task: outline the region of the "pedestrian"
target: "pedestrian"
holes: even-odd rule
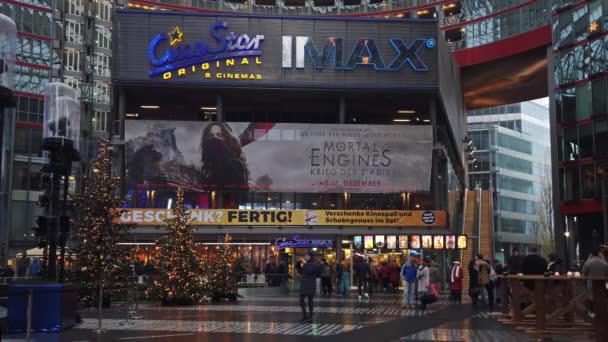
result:
[[[17,277],[24,277],[28,275],[28,271],[30,266],[30,260],[31,259],[27,258],[27,253],[23,252],[21,257],[17,261]]]
[[[339,295],[343,295],[341,283],[344,271],[343,261],[341,261],[336,264],[335,274],[336,276],[335,289],[336,287],[336,293]]]
[[[521,255],[520,256],[520,251],[518,247],[514,248],[513,249],[512,254],[507,263],[507,269],[509,274],[514,275],[522,274],[522,265],[523,259]]]
[[[402,267],[401,272],[401,277],[404,281],[404,295],[403,304],[402,308],[404,309],[409,306],[414,308],[416,299],[416,292],[417,270],[417,266],[409,257]]]
[[[342,294],[344,297],[348,297],[350,292],[350,265],[349,263],[345,258],[342,262],[342,275],[341,280],[340,287]]]
[[[468,267],[469,277],[469,295],[471,298],[473,307],[477,305],[478,299],[480,293],[479,286],[479,273],[475,266],[475,260],[472,259],[469,263]]]
[[[388,291],[388,288],[390,280],[390,275],[391,269],[389,265],[385,262],[382,262],[379,272],[383,291],[386,292]]]
[[[399,265],[395,262],[391,262],[390,267],[391,271],[390,272],[389,280],[391,284],[393,293],[397,293],[399,289],[400,277],[399,275],[400,269]]]
[[[280,288],[282,292],[288,292],[287,284],[288,282],[288,269],[284,260],[281,260],[278,268],[278,272],[280,279]],[[242,277],[242,272],[241,275]]]
[[[40,262],[38,258],[33,258],[32,262],[30,266],[30,275],[33,276],[39,276],[41,271]]]
[[[497,274],[491,264],[489,260],[485,260],[487,267],[489,270],[489,282],[486,286],[486,289],[488,294],[488,298],[490,309],[492,309],[495,303],[495,293],[496,283],[498,279]]]
[[[322,291],[323,295],[331,296],[332,292],[332,271],[331,266],[327,263],[326,259],[322,259],[321,264],[321,273]]]
[[[503,281],[501,278],[497,278],[495,289],[495,294],[496,302],[502,304],[501,295],[501,290],[503,285]],[[493,263],[493,267],[497,275],[502,275],[506,272],[504,267],[499,260],[495,259]]]
[[[314,252],[308,252],[305,256],[305,260],[299,262],[297,266],[298,271],[301,275],[300,284],[300,305],[302,310],[303,316],[301,320],[303,322],[312,322],[314,307],[313,300],[316,290],[316,280],[320,275],[320,266],[314,261]],[[308,302],[309,314],[307,316],[305,301],[306,298]]]
[[[552,275],[556,273],[556,272],[561,274],[564,273],[562,260],[558,258],[556,254],[552,252],[549,256],[549,262],[547,267],[547,271]]]
[[[13,266],[8,265],[4,273],[4,277],[7,278],[11,278],[15,276],[15,273],[12,267]]]
[[[490,304],[488,299],[488,286],[490,282],[490,267],[483,258],[483,255],[479,254],[475,263],[475,268],[478,273],[478,284],[482,300],[482,303],[486,304]]]
[[[532,248],[530,254],[523,258],[521,270],[524,275],[544,275],[547,270],[548,266],[547,260],[538,254],[538,248]],[[534,281],[524,281],[524,286],[531,290],[534,288]]]
[[[370,266],[365,259],[361,258],[355,265],[355,273],[357,277],[359,295],[358,298],[361,299],[363,294],[364,296],[369,299],[372,291],[370,285],[371,271]],[[361,292],[365,289],[365,293]]]
[[[460,265],[460,261],[454,261],[450,273],[450,284],[451,300],[454,302],[462,303],[462,295],[463,283],[462,285],[463,271]]]
[[[418,268],[417,273],[417,285],[418,297],[421,301],[420,309],[425,310],[427,305],[422,301],[422,297],[429,292],[430,280],[430,272],[427,266],[429,260],[423,260]]]
[[[588,260],[584,264],[582,270],[582,274],[587,277],[599,277],[608,278],[608,263],[600,255],[598,249],[593,249],[591,254]],[[594,308],[593,297],[587,301],[588,310],[592,313],[594,312]],[[587,280],[587,287],[590,288],[592,287],[592,282]]]

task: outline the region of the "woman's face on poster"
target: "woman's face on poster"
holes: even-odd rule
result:
[[[219,140],[224,140],[223,133],[221,127],[217,125],[213,125],[210,130],[210,133],[211,137],[212,137]]]

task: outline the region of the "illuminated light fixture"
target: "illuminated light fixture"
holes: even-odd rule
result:
[[[351,240],[342,240],[343,245],[344,244],[348,244],[354,242]]]
[[[400,13],[395,16],[398,18],[403,18],[404,16],[404,14],[402,13]]]
[[[217,111],[217,107],[204,107],[204,106],[200,108],[201,110],[208,111]]]
[[[429,10],[425,9],[426,10],[421,10],[417,12],[417,16],[418,15],[428,14],[429,12]]]
[[[393,122],[411,122],[411,120],[409,119],[393,119]]]
[[[137,113],[126,113],[125,116],[128,117],[137,117],[140,115]]]
[[[420,208],[420,204],[415,204],[415,208]]]
[[[589,27],[589,31],[590,33],[593,32],[597,31],[599,28],[599,24],[597,22],[594,22],[590,23]]]
[[[400,114],[415,114],[416,112],[416,110],[398,110],[397,113]]]
[[[460,30],[461,32],[465,32],[466,30],[463,26]]]
[[[427,122],[426,123],[430,122],[430,119],[424,119],[423,122]]]
[[[158,109],[161,107],[157,105],[141,105],[140,108],[145,109]]]
[[[170,45],[173,46],[176,44],[182,42],[183,32],[181,32],[178,26],[176,26],[173,31],[167,34],[169,36],[170,40]]]

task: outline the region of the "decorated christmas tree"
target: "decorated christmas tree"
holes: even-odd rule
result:
[[[237,296],[237,280],[233,274],[233,265],[234,261],[231,255],[230,243],[232,238],[228,233],[224,237],[224,244],[219,247],[216,257],[211,260],[206,273],[209,281],[209,290],[214,301],[219,300],[223,298],[227,298],[231,300],[236,300]]]
[[[173,211],[173,217],[166,220],[168,233],[156,241],[158,252],[156,263],[158,267],[158,276],[149,294],[160,300],[166,305],[187,305],[199,303],[205,301],[206,280],[201,278],[202,272],[201,261],[197,255],[194,241],[190,231],[190,217],[184,206],[183,191],[180,187],[177,192],[176,205]]]
[[[75,242],[75,246],[71,248],[70,256],[73,260],[73,266],[71,271],[68,275],[70,280],[81,285],[80,298],[80,303],[91,307],[97,302],[100,284],[104,289],[104,299],[112,298],[121,300],[126,291],[127,271],[128,267],[123,259],[123,255],[117,243],[120,235],[129,231],[134,226],[114,223],[122,213],[114,209],[122,207],[123,201],[119,195],[120,178],[111,176],[111,152],[109,142],[105,139],[100,141],[98,155],[93,163],[90,175],[83,178],[83,190],[81,194],[74,197],[77,214],[71,239]]]

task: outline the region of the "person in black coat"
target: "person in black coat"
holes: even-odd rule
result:
[[[525,275],[544,275],[548,268],[548,264],[546,259],[538,254],[538,250],[536,248],[532,248],[531,253],[524,258],[522,264],[522,273]],[[524,281],[524,285],[529,289],[534,289],[534,281]]]
[[[366,298],[370,298],[372,290],[370,285],[371,275],[371,269],[369,265],[366,260],[361,258],[354,266],[354,271],[357,277],[358,283],[359,299],[361,299],[363,294],[364,294]],[[363,293],[362,289],[365,289],[365,293]]]
[[[300,282],[300,303],[303,313],[303,317],[301,321],[312,322],[313,309],[314,307],[313,300],[316,289],[316,279],[320,277],[320,266],[314,261],[314,252],[308,252],[305,256],[305,262],[297,264],[297,269],[302,276]],[[308,300],[309,314],[307,317],[305,298]]]
[[[523,257],[520,254],[520,252],[518,248],[513,248],[512,254],[507,263],[507,268],[510,275],[516,275],[520,273],[523,273],[522,270]]]

